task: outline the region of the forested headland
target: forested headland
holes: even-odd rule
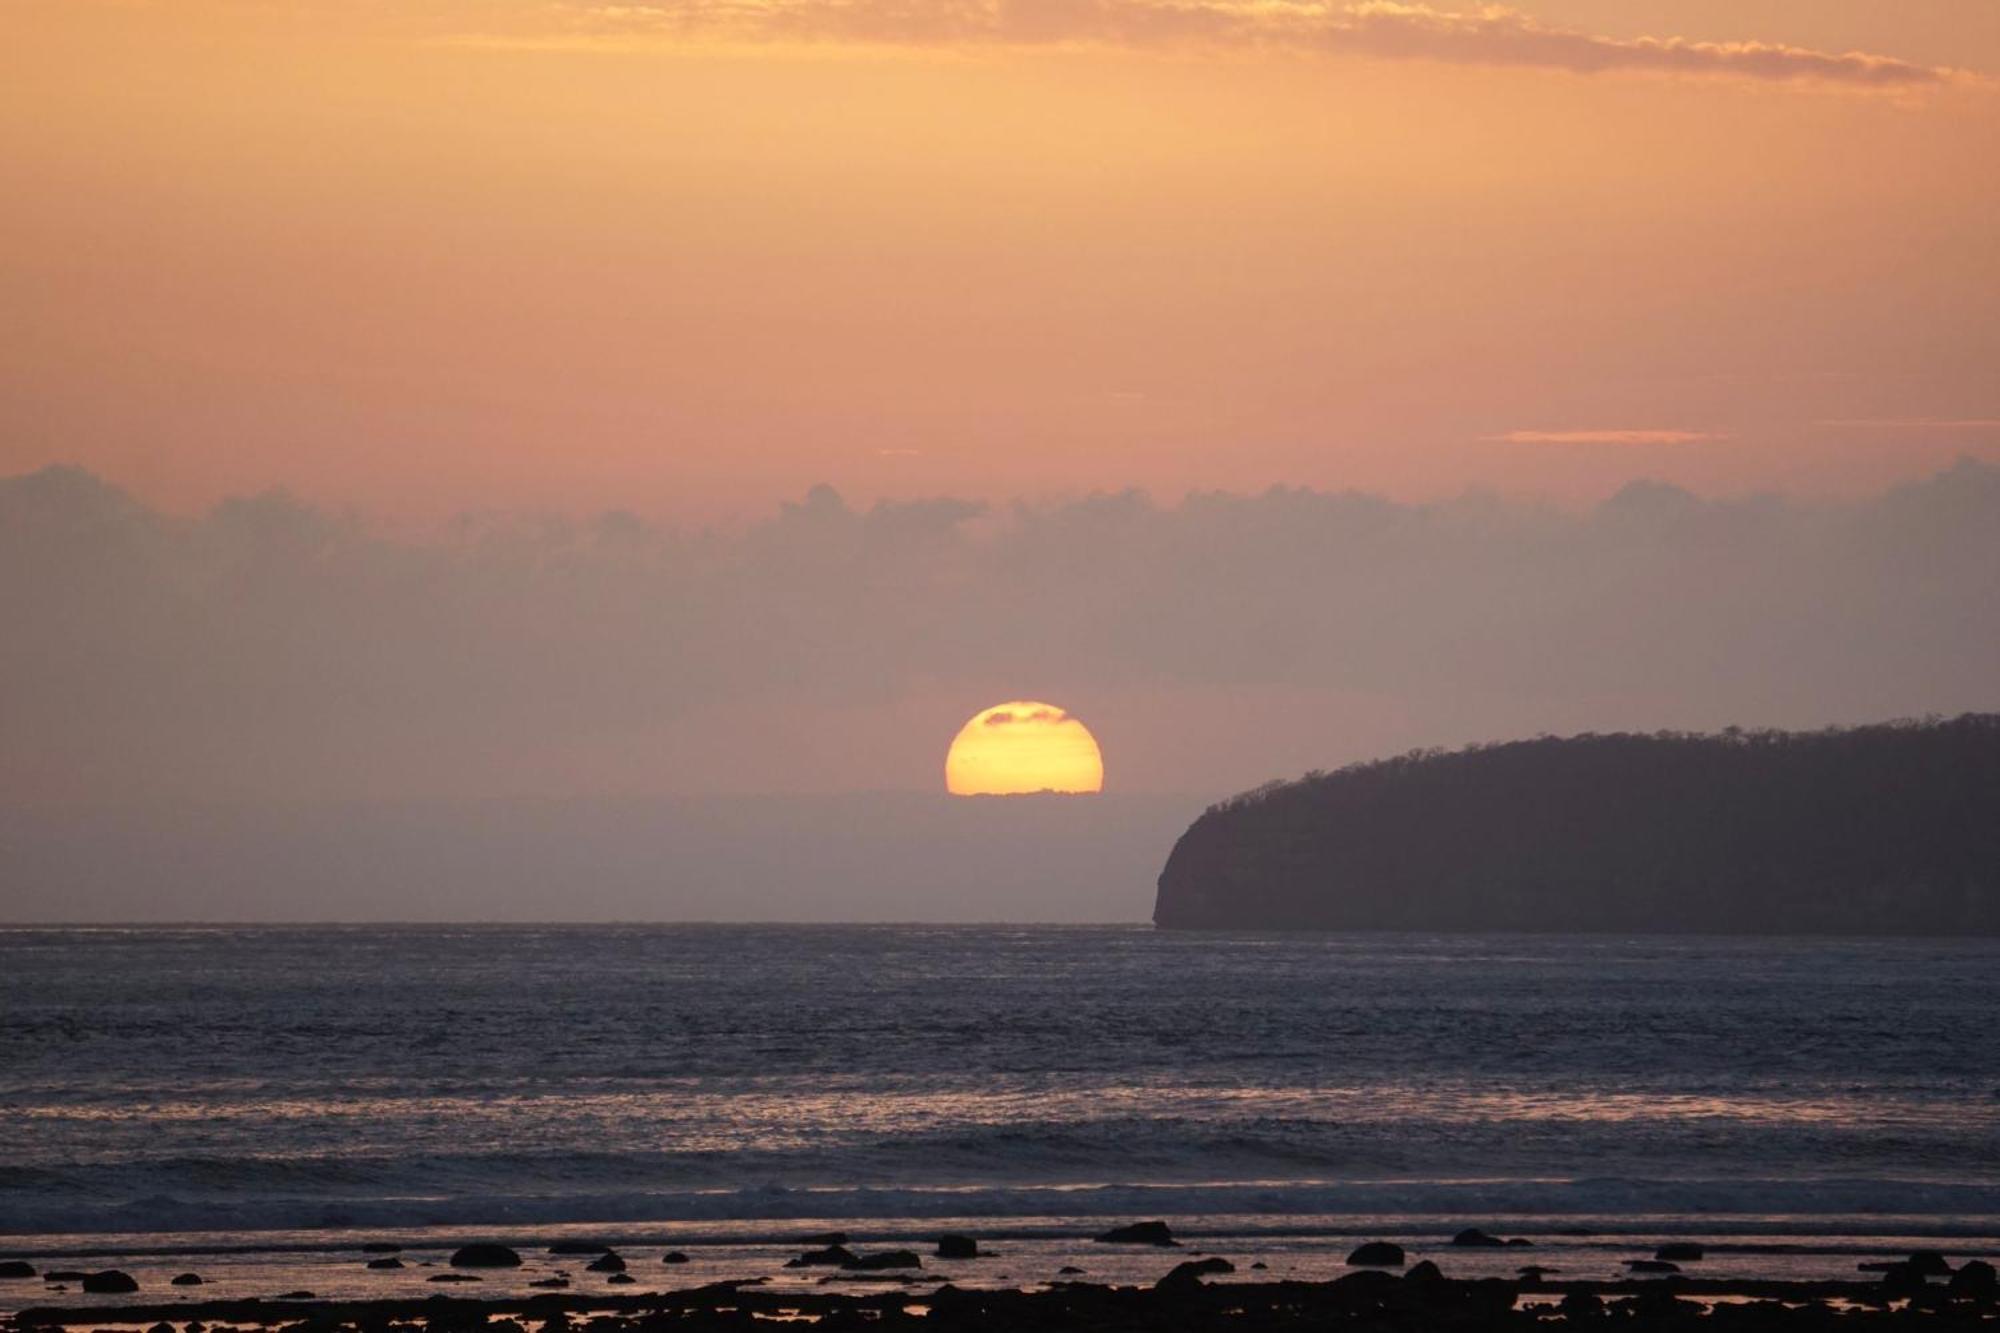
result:
[[[2000,935],[2000,714],[1967,715],[1809,732],[1590,734],[1413,753],[1268,785],[1212,806],[1180,837],[1160,875],[1154,920],[1161,927],[1207,929],[1355,929]]]

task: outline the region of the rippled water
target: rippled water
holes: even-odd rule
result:
[[[1870,1213],[1991,1230],[2000,1199],[2000,942],[1180,935],[1133,928],[492,928],[0,930],[0,1231],[36,1234],[621,1222],[724,1229],[783,1219],[1044,1218],[1131,1214],[1286,1219],[1699,1215],[1828,1220]]]

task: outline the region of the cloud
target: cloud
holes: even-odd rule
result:
[[[824,487],[742,532],[683,532],[622,513],[568,521],[483,514],[417,540],[277,494],[233,500],[196,519],[169,517],[77,468],[0,480],[0,801],[190,798],[295,800],[555,790],[794,790],[929,780],[937,750],[971,709],[1029,687],[1061,700],[1125,753],[1143,736],[1206,738],[1125,781],[1158,790],[1214,791],[1272,775],[1274,745],[1309,767],[1418,743],[1477,739],[1554,726],[1796,724],[2000,705],[2000,468],[1968,460],[1931,480],[1851,504],[1708,500],[1664,483],[1635,484],[1583,514],[1479,495],[1431,505],[1312,490],[1196,494],[1170,506],[1133,492],[983,512],[958,500],[855,506]],[[1249,715],[1288,719],[1263,734],[1243,729]],[[1354,740],[1359,699],[1370,739]]]
[[[1828,419],[1817,423],[1823,426],[1842,429],[1869,430],[1900,430],[1962,432],[1977,432],[2000,431],[2000,417],[1977,417],[1961,418],[1939,417],[1897,417],[1893,418],[1866,418]]]
[[[1066,720],[1068,715],[1064,710],[1055,708],[1039,708],[1024,714],[1018,714],[1009,710],[996,710],[985,717],[983,725],[994,727],[1011,725],[1017,722],[1030,723],[1038,722],[1057,723]]]
[[[1484,66],[1559,70],[1579,74],[1634,73],[1811,82],[1860,88],[1905,89],[1973,79],[1967,72],[1875,53],[1827,51],[1783,43],[1697,40],[1679,36],[1616,37],[1543,22],[1517,9],[1493,4],[1460,9],[1378,0],[1339,5],[1306,0],[762,0],[664,0],[649,5],[566,5],[559,31],[463,38],[469,44],[582,46],[715,39],[826,41],[899,45],[1107,45],[1127,47],[1247,47]]]
[[[1808,80],[1876,87],[1898,87],[1939,83],[1955,77],[1951,70],[1864,52],[1832,53],[1787,44],[1699,41],[1679,37],[1622,39],[1544,24],[1516,10],[1492,5],[1469,11],[1444,11],[1425,6],[1377,0],[1349,8],[1344,20],[1333,23],[1333,43],[1380,55],[1486,65],[1508,65],[1558,69],[1587,74],[1618,71],[1733,76],[1770,80]]]
[[[1616,428],[1611,429],[1540,430],[1523,429],[1482,437],[1490,441],[1523,444],[1602,444],[1625,445],[1678,444],[1720,441],[1729,437],[1718,433],[1676,429]]]

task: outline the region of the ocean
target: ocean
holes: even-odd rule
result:
[[[193,1266],[212,1276],[208,1295],[310,1283],[322,1295],[367,1293],[406,1276],[361,1270],[355,1247],[387,1236],[434,1263],[459,1239],[594,1236],[690,1252],[680,1276],[775,1274],[802,1234],[832,1228],[884,1241],[972,1229],[1016,1258],[959,1279],[1042,1281],[1096,1229],[1152,1216],[1286,1273],[1337,1268],[1352,1236],[1405,1237],[1420,1248],[1471,1224],[1527,1236],[1583,1273],[1612,1269],[1645,1237],[1694,1235],[1775,1273],[1853,1275],[1853,1259],[1933,1237],[1971,1255],[2000,1245],[2000,941],[1514,936],[1176,934],[1142,927],[254,927],[0,928],[0,1257],[90,1256],[155,1276]],[[1157,1258],[1099,1247],[1092,1273],[1141,1275]],[[0,1284],[0,1309],[47,1296]]]

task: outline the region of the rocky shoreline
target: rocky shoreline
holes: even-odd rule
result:
[[[1525,1264],[1517,1278],[1453,1279],[1428,1260],[1409,1265],[1393,1242],[1367,1242],[1349,1256],[1353,1271],[1329,1281],[1248,1280],[1231,1261],[1212,1255],[1176,1262],[1150,1285],[1057,1281],[1022,1290],[957,1287],[944,1275],[911,1276],[919,1257],[909,1251],[859,1252],[830,1235],[786,1265],[833,1268],[847,1282],[873,1281],[891,1289],[866,1292],[766,1289],[767,1277],[734,1279],[665,1292],[559,1291],[480,1299],[454,1295],[338,1301],[299,1291],[275,1297],[25,1308],[0,1318],[3,1333],[52,1333],[71,1328],[143,1329],[147,1333],[241,1333],[272,1328],[311,1333],[646,1333],[745,1328],[760,1322],[810,1322],[841,1329],[908,1327],[986,1333],[1020,1330],[1087,1333],[1231,1327],[1282,1330],[1345,1327],[1383,1333],[1425,1330],[1692,1329],[1765,1330],[2000,1329],[2000,1282],[1991,1263],[1924,1252],[1877,1264],[1856,1280],[1803,1281],[1688,1276],[1668,1251],[1694,1261],[1702,1257],[1695,1245],[1662,1246],[1654,1259],[1631,1261],[1629,1276],[1611,1281],[1562,1280],[1549,1269]],[[1138,1223],[1099,1235],[1099,1243],[1178,1248],[1164,1223]],[[466,1245],[451,1257],[457,1268],[517,1267],[522,1259],[503,1245]],[[940,1256],[978,1257],[977,1240],[952,1234],[937,1242]],[[133,1291],[108,1271],[89,1274],[98,1293]],[[1468,1230],[1453,1239],[1458,1247],[1503,1246],[1501,1239]],[[592,1271],[623,1272],[616,1252],[601,1247]]]

